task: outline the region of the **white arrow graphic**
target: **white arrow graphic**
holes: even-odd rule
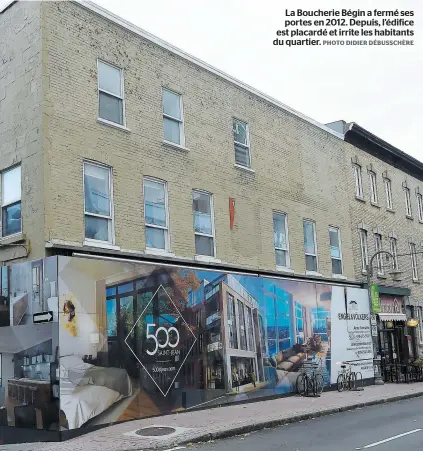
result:
[[[49,312],[35,316],[34,317],[34,322],[49,321],[52,319],[52,316],[50,312]]]

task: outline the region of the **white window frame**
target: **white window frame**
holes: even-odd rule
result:
[[[407,186],[406,188],[404,188],[405,197],[406,215],[406,216],[411,218],[412,216],[411,196],[410,190]]]
[[[145,236],[147,227],[152,228],[160,229],[165,231],[165,249],[151,248],[146,246],[146,250],[153,253],[169,253],[171,248],[170,241],[170,226],[169,221],[170,217],[169,213],[168,196],[168,185],[166,181],[148,176],[144,176],[143,181],[143,196],[144,216]],[[149,224],[147,223],[145,203],[145,181],[160,184],[164,186],[165,206],[165,210],[166,226],[162,226],[153,224]]]
[[[9,237],[21,234],[23,225],[22,220],[22,167],[20,164],[8,168],[4,170],[0,173],[1,177],[1,212],[0,217],[1,221],[2,237]],[[4,175],[9,172],[18,168],[20,169],[21,183],[20,195],[8,203],[4,203]],[[9,235],[5,235],[5,231],[3,227],[3,219],[4,209],[10,206],[17,204],[20,203],[21,213],[20,227],[20,231]]]
[[[237,145],[247,150],[248,152],[248,166],[245,166],[235,161],[236,166],[245,167],[249,169],[251,169],[252,165],[251,150],[250,141],[250,128],[248,123],[244,121],[234,117],[233,119],[232,117],[232,131],[234,135],[235,129],[235,125],[239,123],[244,124],[246,127],[246,139],[247,143],[241,143],[235,140],[235,137],[233,137],[234,145],[234,158],[235,156],[235,151],[236,153],[235,145]]]
[[[286,249],[280,248],[275,246],[274,242],[275,258],[276,260],[276,250],[281,250],[286,252],[286,266],[281,266],[277,265],[277,269],[290,269],[291,267],[290,254],[289,245],[288,224],[288,217],[287,213],[280,211],[274,210],[272,213],[272,221],[274,216],[275,215],[284,216],[285,220],[285,229],[286,245]],[[273,233],[274,235],[275,231],[273,228]]]
[[[392,190],[392,184],[390,179],[386,178],[384,180],[385,189],[386,199],[387,210],[388,209],[392,210],[393,209]]]
[[[415,243],[411,242],[410,241],[409,245],[412,273],[412,279],[413,281],[417,281],[419,280],[418,271],[418,266],[416,246]]]
[[[399,269],[398,260],[397,239],[394,237],[390,237],[390,251],[394,258],[393,259],[392,268],[395,272],[396,271]]]
[[[101,59],[97,59],[97,66],[98,98],[98,121],[106,123],[115,126],[119,127],[126,128],[126,121],[125,102],[124,79],[124,74],[123,69],[111,63]],[[100,116],[100,91],[108,95],[121,100],[122,102],[122,124],[105,119]],[[100,89],[100,74],[99,67],[100,63],[104,64],[116,69],[120,71],[121,91],[122,95],[119,96],[108,91]]]
[[[419,331],[419,344],[422,345],[423,345],[423,307],[421,306],[417,306],[416,308],[417,312],[417,316],[419,321],[419,327],[418,325]]]
[[[423,197],[421,193],[417,193],[417,199],[418,211],[419,221],[422,222],[423,222]]]
[[[342,275],[344,274],[343,259],[342,249],[341,238],[340,228],[336,226],[329,226],[328,230],[329,232],[329,239],[330,237],[330,232],[332,231],[336,231],[338,236],[339,250],[340,256],[341,257],[337,258],[331,256],[331,262],[334,258],[334,260],[339,260],[341,263],[341,273],[339,274],[332,274],[336,276]]]
[[[180,144],[169,141],[164,138],[164,142],[172,145],[181,147],[185,147],[184,119],[184,114],[182,94],[162,86],[162,104],[163,126],[163,134],[164,132],[164,118],[165,118],[178,123],[179,124],[180,138]],[[180,113],[181,118],[179,119],[173,116],[164,113],[163,108],[164,104],[163,103],[163,92],[166,91],[179,97]]]
[[[382,237],[383,236],[379,233],[374,233],[375,247],[375,253],[376,253],[383,250]],[[377,271],[379,275],[383,275],[384,273],[383,263],[382,254],[378,254],[377,256],[376,254]]]
[[[304,255],[307,256],[314,256],[316,259],[316,270],[314,271],[305,270],[309,273],[318,273],[319,269],[319,263],[317,245],[316,224],[314,220],[308,219],[304,219],[303,222],[303,236],[305,239],[304,231],[304,227],[305,223],[312,223],[313,225],[314,246],[314,248],[315,254],[313,254],[305,252],[305,242],[304,245]]]
[[[114,211],[113,180],[113,171],[111,166],[96,162],[88,160],[83,160],[83,187],[84,209],[84,242],[88,244],[91,243],[101,243],[114,245],[115,243]],[[86,212],[86,206],[85,183],[85,171],[86,165],[96,166],[102,168],[109,170],[109,185],[110,207],[110,216],[96,214],[88,212]],[[106,241],[101,240],[97,240],[85,237],[85,220],[86,216],[95,217],[104,219],[108,219],[110,222],[110,240]]]
[[[212,235],[207,234],[195,231],[195,227],[194,208],[193,211],[193,219],[194,233],[195,235],[208,237],[213,239],[213,255],[211,256],[205,256],[203,257],[208,257],[215,258],[216,256],[216,244],[215,231],[214,208],[214,201],[213,194],[209,192],[202,190],[197,189],[193,189],[192,192],[192,202],[193,200],[193,196],[194,192],[196,192],[204,195],[208,195],[210,200],[211,221],[212,231]],[[195,253],[198,257],[203,255]]]
[[[360,248],[361,254],[361,259],[362,271],[363,273],[367,273],[367,268],[369,264],[368,243],[368,235],[367,231],[363,229],[359,229]]]
[[[363,199],[364,197],[363,191],[362,174],[362,169],[360,165],[356,164],[353,165],[355,183],[356,195],[357,198]]]
[[[373,171],[369,171],[369,175],[371,202],[374,204],[378,204],[378,197],[377,184],[377,180],[376,173]]]

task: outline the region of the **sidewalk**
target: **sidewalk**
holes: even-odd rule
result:
[[[167,449],[193,441],[203,441],[220,438],[306,419],[361,407],[415,397],[423,395],[423,383],[407,384],[390,384],[366,387],[364,391],[339,393],[335,391],[325,393],[319,398],[290,397],[192,412],[187,412],[156,418],[132,421],[111,426],[65,442],[57,443],[41,443],[0,446],[0,451],[125,451]],[[183,428],[174,435],[160,438],[125,435],[138,429],[153,426]]]

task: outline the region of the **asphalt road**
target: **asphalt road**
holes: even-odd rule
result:
[[[379,451],[423,451],[423,398],[414,399],[359,409],[305,421],[290,425],[235,437],[230,439],[194,445],[188,448],[192,450],[213,451],[336,451],[364,450]]]

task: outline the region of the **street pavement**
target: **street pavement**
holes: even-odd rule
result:
[[[262,451],[279,450],[346,451],[362,447],[399,434],[423,427],[423,416],[415,417],[420,405],[423,406],[423,383],[391,384],[365,387],[364,391],[325,392],[319,398],[308,398],[295,396],[188,412],[115,424],[61,443],[40,443],[0,446],[0,451],[147,451],[155,449],[167,450],[188,449],[193,447],[224,451],[237,450],[240,442],[243,450],[258,449]],[[423,450],[423,433],[419,431],[393,441],[394,448],[386,448],[388,443],[372,447],[375,451],[398,450]],[[174,435],[161,437],[143,437],[133,432],[149,426],[176,428]],[[252,434],[225,441],[217,440],[245,433]],[[279,429],[253,433],[251,431],[278,426]],[[414,444],[407,448],[397,447],[402,442]],[[216,442],[202,445],[192,445],[198,442],[208,442],[210,439]],[[402,403],[393,403],[404,398],[415,399]],[[301,423],[279,427],[283,424],[302,421]],[[376,404],[384,404],[379,407],[363,407]],[[284,443],[291,447],[283,448]],[[379,413],[372,415],[372,410]]]
[[[286,451],[345,451],[362,450],[387,451],[410,450],[414,451],[423,450],[423,398],[395,402],[387,405],[380,405],[339,413],[269,430],[253,433],[248,433],[229,439],[193,445],[188,449],[202,451],[273,451],[277,450]]]

